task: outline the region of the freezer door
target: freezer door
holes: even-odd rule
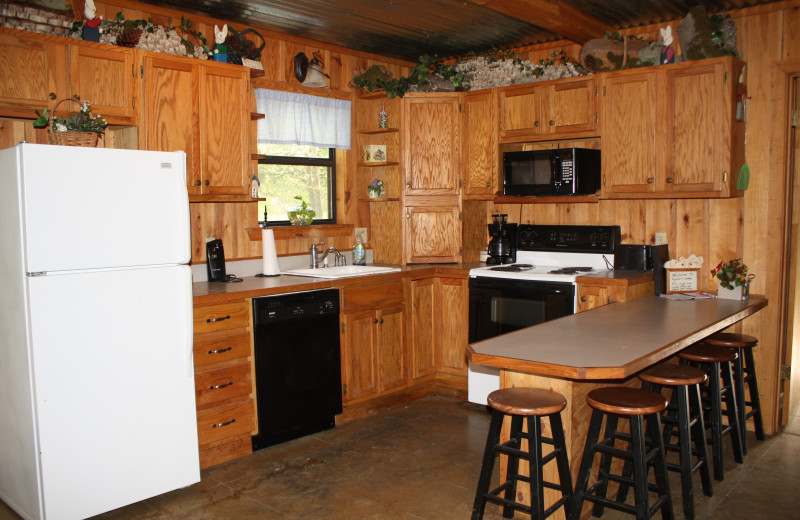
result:
[[[188,265],[34,277],[28,279],[32,353],[42,491],[47,520],[85,518],[200,481],[192,352],[191,272]]]
[[[28,144],[19,146],[19,176],[23,197],[23,226],[26,251],[26,272],[56,271],[188,263],[190,256],[188,195],[186,186],[185,157],[184,152],[158,152]]]

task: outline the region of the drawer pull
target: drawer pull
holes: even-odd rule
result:
[[[233,381],[232,381],[227,382],[227,383],[219,385],[214,385],[209,387],[209,390],[220,389],[226,388],[227,387],[233,385]]]
[[[232,317],[229,315],[227,315],[223,317],[214,318],[210,318],[206,320],[207,323],[218,322],[223,321],[227,319],[229,319]]]
[[[587,301],[587,297],[586,296],[582,296],[580,299],[581,302],[585,302]]]
[[[223,427],[227,426],[236,422],[236,419],[232,419],[232,420],[226,422],[214,424],[212,424],[211,428]]]
[[[207,351],[207,354],[211,355],[214,354],[221,354],[229,351],[232,350],[232,347],[228,347],[223,349],[211,350]]]

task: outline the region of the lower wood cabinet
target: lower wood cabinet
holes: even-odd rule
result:
[[[343,288],[341,292],[341,335],[343,402],[346,403],[383,394],[406,385],[408,381],[405,351],[405,318],[404,289],[402,281]]]
[[[213,465],[249,454],[252,450],[250,437],[257,433],[252,360],[252,346],[250,308],[249,299],[204,306],[194,306],[194,358],[198,435],[201,468]]]

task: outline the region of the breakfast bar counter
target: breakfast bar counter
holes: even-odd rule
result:
[[[593,389],[606,386],[641,386],[635,374],[652,365],[669,358],[684,348],[753,314],[767,305],[768,299],[756,297],[743,301],[719,299],[685,300],[677,301],[655,296],[649,296],[626,302],[619,302],[537,325],[469,345],[468,354],[471,362],[500,368],[500,388],[520,386],[551,389],[565,396],[568,404],[561,414],[573,482],[577,476],[592,410],[586,402],[586,396]],[[544,479],[550,482],[558,482],[555,464],[546,464],[544,468]],[[545,506],[549,508],[560,496],[560,492],[545,488]],[[521,501],[529,503],[529,491],[525,485],[516,490]],[[589,518],[591,510],[591,504],[586,502],[580,518]],[[505,423],[500,442],[508,440],[508,423]],[[550,436],[549,424],[543,420],[542,429],[545,436]],[[551,519],[564,518],[562,509],[557,509]],[[520,473],[528,475],[526,464],[521,463]],[[501,459],[501,472],[505,475],[505,461]]]

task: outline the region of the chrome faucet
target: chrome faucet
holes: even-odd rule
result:
[[[310,266],[312,269],[319,268],[319,264],[323,262],[331,252],[335,256],[334,263],[335,266],[339,266],[341,260],[341,265],[346,265],[346,257],[334,247],[330,247],[321,254],[318,250],[316,246],[325,246],[324,242],[320,242],[319,244],[313,244],[310,249]]]

